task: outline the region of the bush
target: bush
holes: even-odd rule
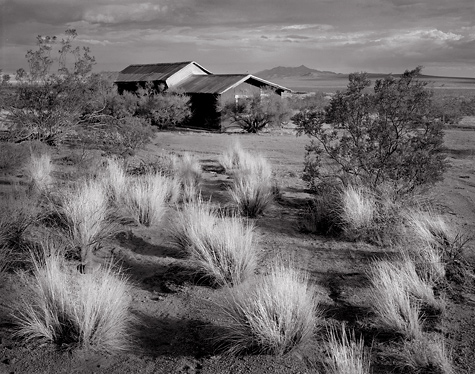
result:
[[[282,263],[275,263],[271,268],[268,274],[234,288],[228,289],[226,298],[221,306],[223,314],[230,319],[227,332],[221,338],[224,345],[228,352],[236,354],[252,350],[262,353],[281,355],[290,352],[307,343],[314,333],[317,321],[317,308],[318,300],[316,295],[309,283],[308,275]]]
[[[129,345],[128,332],[132,318],[129,312],[129,286],[125,277],[120,273],[114,272],[110,266],[93,274],[84,275],[77,272],[71,272],[61,258],[58,249],[56,253],[45,255],[43,261],[35,257],[34,262],[35,267],[30,285],[34,292],[34,300],[24,300],[18,309],[15,315],[18,325],[17,335],[29,341],[53,343],[62,348],[86,348],[107,353],[112,353],[126,349]]]
[[[220,286],[227,285],[235,285],[242,282],[253,274],[257,264],[257,254],[255,246],[253,225],[237,217],[220,218],[215,215],[210,204],[198,200],[195,202],[186,204],[179,213],[174,223],[173,234],[177,243],[189,256],[191,261],[196,265],[198,272],[208,277],[216,284]]]
[[[285,101],[273,91],[263,93],[255,93],[251,96],[237,99],[233,99],[223,103],[222,107],[218,108],[224,121],[228,121],[238,126],[244,131],[250,133],[256,133],[268,126],[280,127],[284,123],[289,120],[291,113]]]
[[[391,183],[398,192],[403,193],[412,191],[419,186],[436,182],[441,179],[447,165],[443,153],[443,132],[441,123],[435,120],[431,112],[431,102],[432,92],[426,89],[427,83],[417,80],[420,71],[421,67],[406,72],[398,79],[390,76],[375,82],[373,94],[366,89],[372,84],[365,73],[351,74],[347,90],[343,92],[337,92],[323,111],[305,110],[299,113],[292,118],[300,134],[304,133],[313,139],[306,149],[304,179],[312,189],[316,189],[317,185],[336,179],[363,185],[374,189],[382,184]],[[328,128],[327,124],[331,124],[333,128]]]

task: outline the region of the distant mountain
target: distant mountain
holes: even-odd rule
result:
[[[271,69],[265,70],[260,71],[254,74],[255,75],[263,79],[271,80],[274,79],[297,78],[305,79],[334,78],[343,75],[334,72],[328,71],[322,71],[314,69],[309,68],[303,65],[296,67],[285,67],[279,66]]]

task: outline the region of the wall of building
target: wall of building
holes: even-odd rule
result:
[[[221,128],[220,114],[218,113],[216,109],[219,102],[219,95],[215,94],[204,94],[197,93],[188,95],[191,97],[191,107],[193,114],[193,116],[189,123],[191,126],[209,129],[218,130]]]

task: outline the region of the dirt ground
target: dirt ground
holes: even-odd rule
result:
[[[116,356],[110,356],[81,352],[70,353],[58,352],[52,348],[26,344],[11,337],[14,321],[11,315],[11,308],[25,291],[16,280],[17,274],[9,274],[0,287],[0,373],[198,373],[203,374],[234,373],[318,373],[324,354],[323,346],[325,330],[316,333],[310,344],[298,352],[282,357],[262,355],[225,356],[213,347],[212,338],[218,336],[226,326],[226,319],[216,313],[216,303],[224,292],[200,283],[190,275],[187,258],[172,244],[166,221],[162,227],[145,228],[132,224],[124,224],[115,238],[108,243],[109,253],[122,259],[133,284],[132,311],[137,320],[134,331],[135,346],[132,351]],[[304,233],[299,230],[298,218],[309,198],[300,176],[303,167],[304,147],[309,138],[295,136],[289,129],[266,134],[252,135],[178,131],[158,133],[152,144],[138,154],[142,159],[161,152],[191,152],[199,158],[204,170],[203,195],[225,204],[227,200],[225,188],[226,176],[220,170],[216,157],[238,138],[243,148],[264,154],[272,164],[283,196],[266,215],[256,221],[261,270],[273,258],[282,254],[292,256],[300,267],[311,274],[311,278],[322,295],[321,309],[327,324],[343,322],[365,334],[366,344],[372,347],[373,373],[391,373],[394,369],[380,356],[384,339],[364,327],[370,323],[372,315],[368,307],[368,281],[364,272],[368,263],[388,255],[388,251],[368,244],[349,242]],[[447,157],[452,165],[445,177],[431,192],[431,196],[451,223],[468,234],[475,234],[475,119],[466,119],[462,126],[446,130]],[[475,295],[470,289],[463,289],[447,298],[447,316],[437,331],[445,337],[457,373],[475,373]],[[473,245],[467,248],[467,257],[475,258]],[[68,150],[57,151],[54,157],[58,161]],[[168,218],[174,216],[171,209]]]

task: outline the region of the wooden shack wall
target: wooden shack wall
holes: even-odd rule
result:
[[[191,107],[193,115],[189,123],[190,126],[214,130],[219,130],[221,127],[221,117],[216,109],[219,102],[219,95],[215,94],[194,93],[189,95],[191,99]]]

